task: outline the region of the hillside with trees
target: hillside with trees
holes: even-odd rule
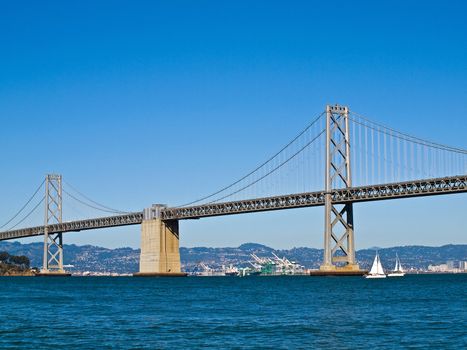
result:
[[[180,248],[181,261],[183,270],[188,272],[197,269],[202,262],[213,268],[218,268],[223,265],[232,265],[242,267],[250,266],[251,254],[255,254],[261,257],[271,257],[273,253],[297,262],[308,268],[318,269],[321,263],[323,254],[323,249],[301,247],[286,249],[274,249],[257,243],[247,243],[237,247],[212,248],[206,247]],[[401,260],[404,268],[409,269],[426,270],[429,264],[437,265],[450,261],[467,261],[467,245],[457,244],[438,247],[416,246],[402,246],[387,248],[381,248],[363,249],[356,252],[356,258],[361,267],[365,269],[370,269],[377,249],[384,267],[393,268],[397,253]],[[81,246],[73,245],[64,245],[64,261],[67,271],[74,272],[92,271],[99,272],[133,273],[139,270],[139,249],[133,249],[128,247],[113,249],[88,245]],[[30,261],[30,266],[42,266],[43,242],[22,244],[18,242],[0,242],[0,251],[7,251],[11,254],[28,257]],[[20,260],[9,260],[15,266],[27,265]]]
[[[21,255],[19,256],[11,255],[7,252],[0,252],[0,276],[29,276],[35,273],[30,269],[30,260],[27,256]]]

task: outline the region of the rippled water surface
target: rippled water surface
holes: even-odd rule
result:
[[[0,348],[46,349],[50,348],[75,349],[131,349],[248,348],[396,349],[401,348],[426,349],[467,349],[467,275],[454,275],[413,275],[398,279],[368,280],[359,277],[337,278],[315,277],[259,277],[243,278],[229,277],[157,279],[145,278],[96,278],[90,277],[52,278],[0,277]]]

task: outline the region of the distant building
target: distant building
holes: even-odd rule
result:
[[[448,265],[446,264],[442,264],[438,265],[430,265],[428,266],[428,270],[434,272],[448,272]]]
[[[429,265],[428,267],[428,271],[435,272],[450,272],[452,273],[467,272],[467,261],[449,261],[445,264],[435,265]]]

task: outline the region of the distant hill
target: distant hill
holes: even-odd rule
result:
[[[417,246],[401,246],[389,248],[377,249],[385,268],[393,268],[395,261],[395,255],[398,254],[405,268],[426,269],[430,264],[435,265],[445,263],[450,260],[457,261],[463,261],[467,260],[467,245],[455,245],[452,244],[439,247]],[[361,265],[366,268],[369,268],[375,255],[375,250],[367,249],[357,251],[357,260],[361,262]]]
[[[131,248],[124,248],[112,249],[88,245],[80,246],[73,245],[64,245],[64,264],[75,266],[69,271],[82,271],[111,272],[124,273],[137,271],[139,262],[139,251]],[[18,242],[0,242],[0,251],[6,251],[11,254],[18,255],[26,255],[30,260],[31,267],[42,267],[43,243],[39,243],[22,244]]]
[[[246,243],[238,247],[214,248],[205,247],[187,248],[180,248],[182,267],[185,271],[193,271],[201,261],[212,267],[218,267],[231,264],[238,266],[248,266],[248,261],[252,259],[249,255],[253,253],[259,256],[272,256],[273,252],[280,257],[284,256],[303,265],[308,268],[318,268],[322,260],[323,250],[303,247],[284,250],[277,250],[257,243]],[[82,246],[72,245],[65,245],[65,264],[75,266],[69,271],[84,271],[130,273],[138,271],[139,259],[139,249],[125,248],[112,249],[87,245]],[[383,265],[387,268],[392,268],[397,252],[405,268],[425,269],[431,264],[440,264],[450,260],[467,260],[467,245],[447,245],[439,247],[413,246],[404,246],[378,249]],[[0,252],[5,251],[13,255],[24,255],[30,259],[32,267],[40,267],[42,263],[43,243],[22,244],[17,242],[0,242]],[[357,251],[357,259],[362,268],[369,268],[375,255],[375,249],[365,249]]]

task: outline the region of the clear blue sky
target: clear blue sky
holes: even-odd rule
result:
[[[191,200],[231,182],[271,155],[299,131],[328,103],[347,104],[354,110],[402,131],[450,145],[467,148],[467,5],[462,1],[437,2],[403,1],[195,1],[11,1],[0,3],[0,145],[2,160],[0,218],[4,222],[20,207],[48,172],[59,172],[69,182],[96,200],[117,208],[140,210],[154,203],[177,204]],[[456,195],[355,205],[356,248],[408,244],[439,245],[449,243],[466,243],[467,225],[465,219],[467,195]],[[253,241],[277,247],[322,246],[323,208],[306,209],[208,219],[181,223],[181,244],[185,246],[231,246]],[[66,234],[65,243],[96,244],[110,247],[139,246],[139,227],[122,228]],[[39,213],[30,224],[40,224],[42,219]]]

